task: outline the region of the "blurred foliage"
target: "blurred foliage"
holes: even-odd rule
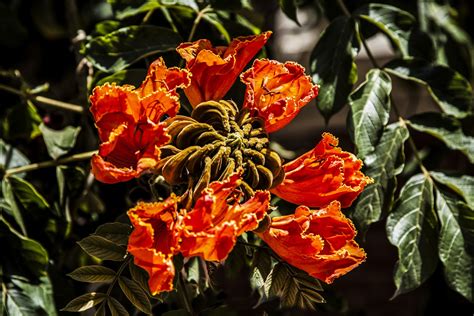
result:
[[[365,162],[365,173],[376,181],[361,194],[348,213],[363,235],[372,223],[386,219],[387,238],[398,249],[399,261],[395,263],[394,282],[397,288],[395,296],[415,289],[431,278],[438,265],[442,266],[447,284],[470,302],[474,302],[473,282],[474,176],[465,173],[474,161],[473,96],[471,85],[474,70],[470,4],[465,1],[366,1],[228,0],[82,0],[3,0],[0,4],[0,47],[3,53],[0,66],[0,171],[2,178],[0,197],[0,241],[2,248],[0,263],[0,315],[56,315],[60,311],[83,311],[96,306],[96,315],[125,315],[136,312],[170,315],[186,315],[182,298],[175,292],[154,296],[148,291],[146,273],[132,263],[125,247],[131,229],[124,212],[138,200],[148,200],[162,189],[158,180],[151,184],[144,178],[128,183],[105,186],[92,180],[86,153],[97,149],[97,136],[88,111],[87,97],[94,86],[108,82],[139,84],[153,59],[162,55],[169,66],[181,63],[174,50],[180,42],[201,38],[224,45],[234,37],[272,29],[272,17],[279,8],[297,24],[299,7],[311,6],[323,13],[329,23],[310,57],[311,76],[321,87],[317,107],[326,120],[345,107],[349,108],[347,128],[360,158]],[[323,305],[322,284],[304,273],[274,259],[271,251],[244,236],[225,263],[204,265],[196,258],[174,263],[185,271],[186,281],[177,287],[189,294],[193,309],[203,315],[281,314],[314,309],[332,311],[331,294],[325,295],[329,304]],[[426,88],[438,108],[409,117],[401,117],[391,97],[394,77],[417,83]],[[355,60],[366,40],[377,33],[383,34],[392,44],[396,57],[385,65],[374,64],[365,81],[357,87],[357,64]],[[456,158],[464,162],[445,171],[429,161],[433,155],[449,155],[452,150],[461,152]],[[430,143],[436,150],[423,152],[414,141],[417,133],[431,134]],[[51,99],[81,105],[82,112],[54,103]],[[284,213],[293,206],[280,202],[278,212]],[[414,165],[406,161],[406,156],[417,161]],[[39,167],[33,163],[53,161]]]

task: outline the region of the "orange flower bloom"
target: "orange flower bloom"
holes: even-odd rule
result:
[[[270,229],[258,235],[282,258],[290,264],[305,271],[312,276],[329,283],[352,270],[367,259],[363,249],[353,240],[356,234],[354,227],[351,221],[342,214],[339,202],[334,201],[326,208],[318,210],[311,210],[303,205],[297,208],[294,215],[290,215],[273,218]]]
[[[154,167],[157,163],[159,158],[159,147],[170,140],[161,121],[163,115],[175,116],[179,108],[179,97],[176,91],[177,88],[183,88],[190,84],[189,72],[174,67],[167,69],[161,57],[150,66],[147,77],[137,90],[131,85],[118,86],[114,84],[105,84],[94,89],[90,99],[92,105],[90,109],[95,120],[102,143],[99,149],[99,155],[95,155],[92,159],[92,170],[97,180],[107,183],[126,181],[138,176],[143,172]]]
[[[181,44],[177,49],[178,53],[186,60],[186,67],[192,74],[192,83],[185,91],[186,96],[193,107],[204,101],[222,99],[231,87],[238,76],[244,68],[261,48],[263,47],[270,36],[272,32],[267,32],[254,36],[239,37],[232,40],[228,47],[219,46],[214,48],[208,40],[204,39],[193,42],[185,43]]]
[[[179,248],[179,240],[181,233],[181,225],[182,217],[178,215],[177,208],[178,198],[173,195],[163,202],[157,203],[139,203],[135,208],[128,210],[128,215],[134,228],[129,238],[128,245],[128,250],[134,257],[134,263],[148,272],[149,276],[148,284],[153,295],[163,291],[169,291],[173,289],[173,280],[175,272],[172,260],[173,255],[176,254]]]
[[[273,132],[280,129],[286,125],[299,113],[300,109],[313,99],[318,95],[318,86],[313,84],[310,77],[305,75],[305,69],[299,64],[292,62],[281,63],[273,60],[262,59],[260,60],[255,60],[252,67],[241,75],[242,82],[246,84],[247,88],[245,94],[244,108],[256,111],[265,121],[265,125],[268,132]]]
[[[332,201],[336,200],[340,202],[343,208],[349,207],[356,198],[362,191],[367,184],[372,182],[373,180],[365,175],[360,171],[362,164],[361,160],[351,153],[341,150],[338,146],[338,139],[329,133],[324,133],[323,138],[315,148],[283,166],[285,173],[285,178],[283,182],[270,191],[278,196],[292,203],[306,205],[312,207],[325,207]]]
[[[204,260],[217,261],[224,260],[235,245],[237,237],[247,231],[256,229],[268,210],[270,197],[268,192],[261,191],[257,191],[255,195],[243,204],[238,204],[239,196],[236,192],[236,188],[240,185],[241,175],[238,173],[234,173],[225,181],[221,182],[217,181],[210,184],[203,192],[196,202],[193,210],[186,215],[183,221],[184,226],[183,239],[181,246],[181,251],[184,256],[201,256]]]

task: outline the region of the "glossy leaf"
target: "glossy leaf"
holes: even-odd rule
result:
[[[442,183],[461,196],[462,196],[469,206],[474,209],[474,177],[466,175],[458,176],[449,175],[445,173],[441,172],[434,171],[430,171],[430,175],[438,182]]]
[[[80,267],[67,275],[77,281],[83,282],[96,283],[108,283],[113,281],[115,277],[116,273],[111,269],[103,266],[97,265],[86,266]]]
[[[415,59],[413,60],[406,60],[400,59],[389,62],[384,69],[392,74],[404,79],[420,83],[426,86],[433,99],[446,114],[459,118],[464,118],[473,112],[472,105],[473,95],[472,88],[468,81],[461,75],[457,72],[448,67],[440,65],[432,65],[422,60]]]
[[[115,72],[125,69],[130,65],[146,57],[174,50],[182,41],[179,34],[169,29],[161,27],[146,25],[135,26],[137,25],[122,28],[106,35],[94,38],[86,44],[82,52],[89,60],[92,64],[100,70],[107,72]]]
[[[364,159],[366,155],[374,151],[382,133],[384,126],[388,123],[390,108],[391,79],[383,70],[373,69],[367,73],[366,79],[351,95],[349,100],[350,110],[348,118],[349,131],[357,148],[357,155],[360,159]]]
[[[122,261],[124,260],[126,253],[126,249],[102,237],[93,235],[85,238],[78,242],[79,246],[88,254],[103,260]]]
[[[344,17],[339,17],[331,22],[322,35],[311,54],[310,61],[310,68],[313,81],[320,86],[319,94],[317,100],[317,106],[320,111],[327,121],[347,103],[347,99],[352,89],[353,85],[357,80],[357,68],[354,59],[358,52],[360,47],[356,29],[356,23],[352,18]]]
[[[455,197],[444,191],[437,189],[436,205],[441,227],[439,241],[439,256],[444,266],[445,277],[449,286],[472,302],[474,301],[474,276],[472,272],[474,265],[474,257],[467,250],[466,230],[472,232],[474,231],[474,209],[469,208],[464,202],[460,201]]]
[[[104,293],[92,292],[80,296],[70,301],[61,311],[76,312],[81,312],[89,309],[100,303],[107,297]]]
[[[457,119],[435,112],[429,112],[416,115],[410,118],[408,122],[409,126],[418,131],[432,135],[442,141],[448,148],[461,151],[469,160],[472,163],[474,163],[474,137],[469,136],[464,134],[460,123]]]
[[[416,20],[411,14],[399,8],[390,5],[374,3],[371,3],[355,11],[354,14],[377,27],[381,31],[387,35],[400,51],[403,57],[409,56],[408,45],[411,34],[411,30],[415,24]]]
[[[40,124],[39,129],[40,129],[49,154],[54,160],[66,154],[75,146],[77,137],[81,129],[81,127],[68,126],[61,130],[55,130],[48,127],[44,124]]]
[[[434,209],[433,186],[432,180],[428,177],[422,174],[417,174],[409,179],[402,189],[396,205],[393,211],[388,215],[386,228],[389,242],[398,248],[398,261],[395,268],[394,277],[395,284],[397,288],[394,297],[412,290],[418,287],[426,281],[433,273],[436,267],[437,261],[437,231],[438,227],[437,218]]]
[[[315,310],[315,304],[326,302],[319,292],[323,290],[318,280],[311,277],[305,273],[292,268],[283,263],[278,263],[273,269],[267,280],[271,280],[271,281],[268,293],[269,296],[276,296],[280,298],[282,306],[290,308],[294,307],[303,309],[304,310]]]
[[[388,212],[392,207],[395,190],[397,186],[397,180],[396,176],[402,172],[405,160],[404,153],[404,143],[407,139],[409,135],[406,127],[398,123],[394,123],[387,126],[384,130],[381,138],[374,151],[365,157],[364,162],[366,167],[365,174],[374,179],[374,183],[367,186],[358,198],[355,205],[351,208],[349,214],[359,231],[362,234],[368,229],[369,225],[380,220],[383,214]]]
[[[120,287],[125,295],[136,308],[143,312],[147,314],[151,314],[151,305],[147,295],[137,282],[121,276],[119,279],[119,283]]]

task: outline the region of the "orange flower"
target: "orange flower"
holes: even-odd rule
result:
[[[217,261],[225,259],[235,245],[237,237],[247,231],[256,229],[268,210],[270,197],[268,192],[261,191],[257,191],[254,196],[243,204],[238,204],[239,196],[236,192],[236,188],[240,185],[241,175],[238,173],[234,173],[225,181],[221,182],[217,181],[210,184],[203,192],[196,202],[193,210],[186,215],[183,221],[184,226],[183,239],[181,246],[181,251],[184,256],[201,256],[204,260]]]
[[[166,68],[164,61],[160,58],[151,65],[146,78],[137,90],[131,85],[118,86],[114,84],[105,84],[94,89],[90,99],[92,105],[90,109],[95,120],[102,143],[99,149],[99,154],[94,156],[91,161],[93,173],[97,180],[107,183],[126,181],[138,176],[143,172],[156,166],[159,158],[159,147],[169,141],[169,137],[166,133],[164,123],[160,122],[164,115],[175,116],[179,108],[179,97],[176,91],[177,88],[183,88],[190,84],[190,75],[187,71],[176,68]]]
[[[178,215],[177,208],[178,198],[173,195],[166,200],[158,203],[139,203],[135,208],[128,210],[128,215],[134,228],[129,238],[128,245],[128,250],[134,257],[134,263],[148,272],[149,276],[148,284],[153,295],[163,291],[169,291],[173,289],[173,280],[175,272],[172,260],[173,255],[176,254],[179,248],[179,240],[181,233],[181,225],[182,217]]]
[[[247,88],[245,94],[244,108],[256,111],[265,121],[265,125],[268,132],[273,132],[280,129],[286,125],[299,113],[300,109],[313,99],[318,95],[318,86],[313,84],[310,77],[305,75],[305,69],[299,64],[292,62],[281,63],[273,60],[262,59],[260,60],[255,60],[252,67],[241,75],[242,82],[246,84]]]
[[[265,44],[272,32],[266,32],[255,36],[238,37],[232,40],[228,47],[219,46],[214,48],[208,40],[204,39],[193,42],[185,43],[181,44],[177,49],[178,53],[186,60],[186,67],[192,74],[192,83],[185,91],[186,96],[193,107],[204,101],[222,99],[231,87],[240,73],[255,55]]]
[[[136,124],[125,122],[112,130],[107,141],[102,143],[99,148],[99,153],[93,156],[91,162],[92,172],[97,180],[106,183],[114,183],[131,180],[146,171],[155,167],[158,162],[160,154],[159,147],[168,142],[170,138],[165,132],[164,125],[147,122]]]
[[[338,139],[329,133],[324,133],[323,138],[315,148],[294,160],[284,165],[285,177],[284,181],[278,186],[270,191],[283,199],[295,204],[301,204],[313,207],[325,207],[332,201],[336,200],[340,202],[343,208],[349,207],[356,198],[362,191],[367,184],[374,180],[364,175],[360,170],[363,162],[351,153],[343,151],[338,147]]]
[[[352,270],[367,259],[363,249],[353,240],[356,234],[354,227],[351,221],[342,214],[339,202],[334,201],[326,208],[318,210],[311,210],[303,205],[296,209],[295,214],[273,218],[270,229],[259,235],[278,255],[290,264],[305,271],[312,276],[329,283]]]

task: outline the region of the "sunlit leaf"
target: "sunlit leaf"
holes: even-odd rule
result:
[[[448,148],[461,151],[469,160],[472,163],[474,163],[474,137],[469,136],[464,134],[460,123],[457,119],[435,112],[429,112],[416,115],[410,118],[408,122],[409,126],[418,131],[432,135],[445,143]]]
[[[146,57],[174,50],[182,41],[181,37],[176,32],[166,28],[148,25],[132,26],[124,27],[106,35],[94,38],[86,44],[82,52],[89,60],[92,64],[100,70],[107,72],[116,72],[124,69],[130,65]]]
[[[433,99],[446,114],[459,118],[463,118],[472,113],[472,106],[473,94],[471,86],[465,78],[457,72],[448,67],[440,65],[434,65],[430,64],[425,61],[417,59],[409,60],[403,60],[399,59],[390,62],[385,66],[385,70],[403,79],[409,80],[420,83],[426,86]]]
[[[320,111],[327,121],[347,103],[347,99],[352,89],[353,84],[357,81],[357,68],[354,59],[358,52],[360,47],[356,29],[356,23],[352,18],[344,17],[339,17],[331,22],[322,35],[311,54],[310,61],[310,68],[313,81],[320,86],[320,90],[317,100],[317,106]]]
[[[357,155],[360,159],[364,159],[368,153],[373,152],[379,140],[384,127],[388,123],[390,108],[391,78],[384,72],[377,69],[371,69],[368,73],[364,82],[351,94],[349,103],[350,105],[350,112],[348,116],[349,130],[357,149]]]
[[[418,287],[426,281],[433,273],[436,267],[437,261],[437,233],[438,224],[436,215],[434,209],[433,186],[432,180],[424,174],[417,174],[409,179],[402,189],[396,205],[393,211],[388,215],[386,228],[389,242],[398,248],[398,261],[395,268],[394,277],[395,284],[397,288],[394,297],[412,290]]]
[[[77,137],[81,129],[81,127],[68,126],[61,130],[55,130],[48,127],[44,124],[41,124],[39,127],[43,136],[44,141],[49,154],[54,160],[66,154],[75,146]]]
[[[107,296],[103,293],[92,292],[80,296],[70,301],[61,311],[76,312],[81,312],[89,309],[100,303],[105,300]]]

